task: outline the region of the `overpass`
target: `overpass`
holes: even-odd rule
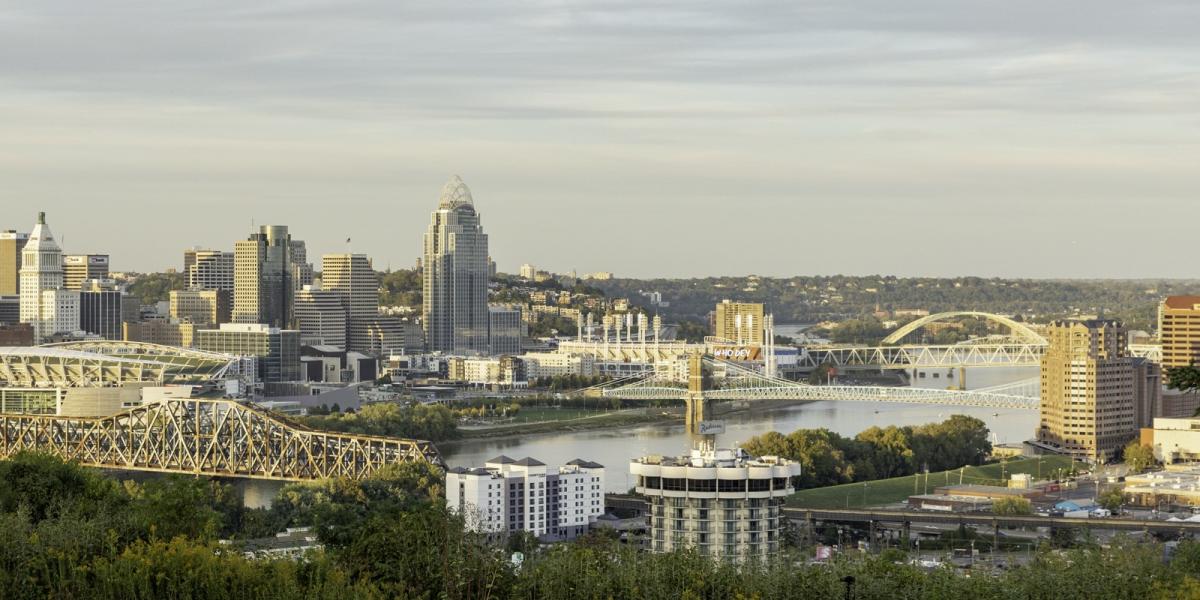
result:
[[[152,402],[106,417],[86,417],[0,413],[0,460],[22,451],[34,451],[52,454],[88,467],[268,480],[302,481],[336,477],[364,479],[389,464],[427,462],[440,465],[442,461],[436,447],[428,441],[314,431],[235,401],[220,399],[175,399]]]

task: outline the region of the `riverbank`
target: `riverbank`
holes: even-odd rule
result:
[[[460,440],[500,438],[549,433],[563,433],[626,428],[657,424],[674,425],[683,423],[682,407],[670,407],[659,409],[627,409],[614,412],[602,412],[592,415],[569,419],[557,419],[528,423],[518,423],[472,428],[459,428]],[[712,417],[719,419],[728,415],[759,414],[808,403],[811,401],[745,401],[716,403]]]
[[[667,413],[649,413],[639,408],[621,411],[604,413],[572,419],[551,420],[529,423],[518,423],[470,429],[459,428],[460,440],[499,438],[548,433],[559,433],[632,427],[658,423],[671,424],[682,422],[682,415]]]

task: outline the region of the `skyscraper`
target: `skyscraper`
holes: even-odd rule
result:
[[[78,305],[78,293],[71,294],[63,291],[62,251],[45,221],[45,212],[39,212],[37,222],[22,252],[22,266],[20,270],[20,320],[33,326],[35,344],[41,344],[45,338],[59,331],[74,331],[78,329],[79,320]],[[74,309],[70,308],[73,297]]]
[[[63,288],[77,291],[81,290],[85,281],[94,279],[98,280],[107,279],[109,274],[109,254],[83,254],[81,255],[64,255],[63,260]]]
[[[294,248],[287,226],[276,226],[264,225],[246,240],[236,242],[234,265],[234,293],[232,319],[235,323],[259,323],[282,329],[289,328],[292,318],[292,307],[294,295],[294,272],[291,257]]]
[[[347,317],[347,332],[345,349],[360,352],[367,352],[371,345],[369,330],[373,321],[378,317],[379,307],[379,280],[367,256],[362,254],[328,254],[322,256],[322,286],[325,290],[339,294]]]
[[[294,290],[301,290],[304,286],[313,284],[314,275],[312,263],[307,261],[307,253],[305,241],[300,240],[290,240],[290,253],[289,258],[291,269],[293,286]]]
[[[483,233],[470,191],[458,176],[454,176],[443,187],[438,208],[432,213],[430,225],[424,237],[423,284],[423,321],[429,350],[462,353],[487,353],[489,348],[487,291],[488,281],[488,236]]]
[[[1200,296],[1171,296],[1162,301],[1159,308],[1159,335],[1162,346],[1162,367],[1166,369],[1187,366],[1200,363]]]
[[[1041,389],[1039,441],[1059,448],[1077,458],[1095,461],[1105,461],[1137,434],[1138,413],[1152,409],[1138,409],[1143,403],[1138,394],[1153,393],[1138,382],[1157,376],[1157,371],[1147,372],[1145,362],[1130,357],[1127,352],[1126,329],[1118,322],[1109,320],[1056,321],[1047,328],[1048,347],[1041,361]]]
[[[22,251],[29,238],[29,234],[17,232],[13,230],[0,231],[0,296],[18,296],[20,284],[19,273],[22,261]]]

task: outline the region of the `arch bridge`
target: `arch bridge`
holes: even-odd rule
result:
[[[1007,327],[1010,332],[1009,337],[1014,340],[1037,345],[1046,345],[1047,341],[1043,336],[1025,324],[1006,316],[977,311],[951,311],[928,315],[912,321],[897,329],[882,340],[883,345],[898,344],[909,335],[929,324],[946,321],[957,318],[972,317],[983,319]]]

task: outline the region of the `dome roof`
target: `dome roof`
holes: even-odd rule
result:
[[[469,189],[459,176],[455,175],[442,187],[439,207],[452,209],[462,206],[473,206],[473,200]]]

